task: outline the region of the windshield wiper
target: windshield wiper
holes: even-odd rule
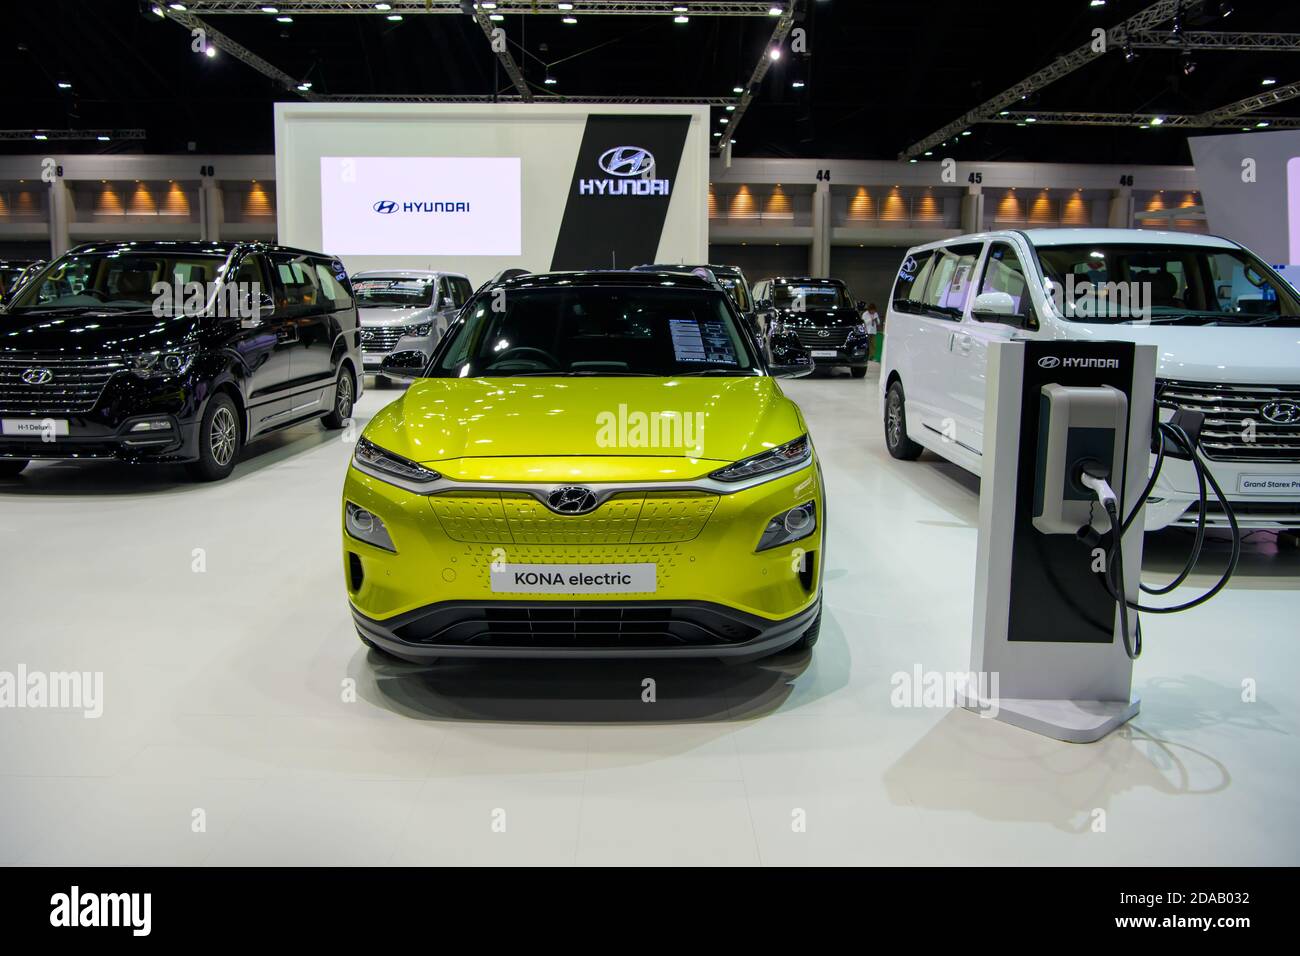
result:
[[[676,373],[675,377],[710,376],[745,377],[752,374],[753,370],[736,368],[732,369],[724,368],[711,369]]]

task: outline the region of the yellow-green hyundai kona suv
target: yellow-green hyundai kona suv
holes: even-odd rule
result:
[[[811,647],[819,631],[826,512],[821,472],[802,414],[775,379],[811,370],[806,355],[789,357],[798,364],[776,366],[763,358],[725,291],[706,277],[635,272],[593,272],[517,276],[479,290],[428,358],[414,351],[389,357],[384,372],[414,379],[405,394],[375,415],[359,438],[343,489],[343,568],[354,619],[363,643],[401,659],[422,661],[443,657],[758,657],[790,646]]]

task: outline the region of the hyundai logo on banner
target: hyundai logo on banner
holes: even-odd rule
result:
[[[399,203],[393,200],[379,200],[372,205],[374,212],[383,215],[390,215],[398,212],[409,213],[470,213],[470,203],[461,201],[406,201]]]
[[[647,149],[637,146],[620,146],[605,150],[598,159],[598,167],[611,178],[600,179],[582,179],[578,182],[580,195],[641,196],[667,196],[671,193],[669,180],[655,178],[655,157]]]

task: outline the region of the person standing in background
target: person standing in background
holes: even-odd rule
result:
[[[871,343],[869,358],[873,360],[879,361],[881,357],[882,346],[880,340],[881,322],[876,303],[869,303],[864,317],[864,321]]]

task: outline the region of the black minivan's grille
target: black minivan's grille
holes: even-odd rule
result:
[[[112,375],[129,368],[123,356],[52,356],[35,353],[0,352],[0,412],[33,415],[86,413],[93,409]]]
[[[848,337],[850,331],[849,327],[830,327],[822,329],[808,328],[795,329],[795,333],[800,344],[811,349],[825,348],[826,349],[843,347]]]
[[[1207,458],[1224,461],[1279,462],[1300,462],[1300,387],[1205,383],[1169,380],[1160,383],[1159,397],[1179,406],[1204,413],[1205,420],[1199,444]]]

